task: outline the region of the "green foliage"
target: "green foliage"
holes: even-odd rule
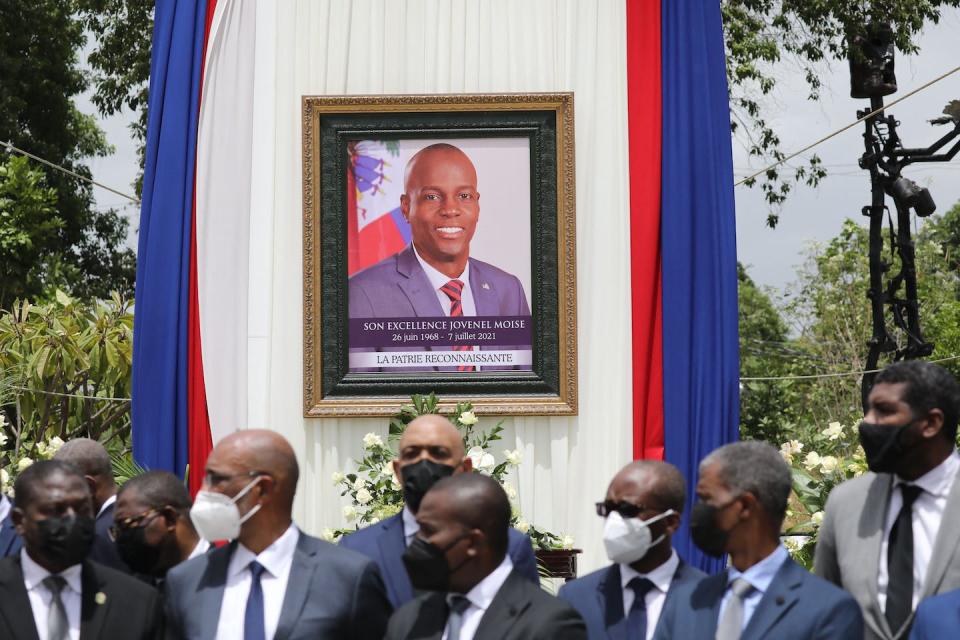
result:
[[[817,101],[821,87],[821,74],[829,63],[846,60],[848,35],[862,32],[865,25],[874,20],[889,22],[893,25],[897,47],[901,52],[912,53],[919,49],[915,39],[927,22],[938,22],[943,7],[960,7],[960,0],[914,0],[908,3],[897,0],[721,0],[727,58],[726,66],[730,95],[731,122],[734,133],[746,147],[749,154],[764,164],[784,158],[779,137],[764,115],[764,98],[772,93],[777,86],[777,70],[787,63],[802,70],[809,91],[808,98]],[[784,202],[796,183],[815,186],[826,173],[818,158],[812,156],[805,165],[772,169],[761,176],[761,188],[772,209],[767,221],[769,226],[777,226],[777,207]]]

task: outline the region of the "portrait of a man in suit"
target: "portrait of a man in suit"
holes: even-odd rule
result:
[[[471,256],[471,242],[477,230],[481,211],[477,169],[468,155],[459,147],[446,143],[430,144],[412,155],[403,172],[403,191],[399,199],[399,208],[409,228],[411,240],[402,250],[355,274],[349,280],[349,318],[354,319],[392,319],[520,316],[530,317],[530,307],[520,278],[494,265]],[[481,345],[428,345],[378,345],[377,350],[421,351],[434,349],[460,351],[476,351]],[[528,345],[496,347],[501,350],[531,349]],[[351,370],[368,369],[351,357]],[[355,341],[351,338],[351,353],[360,352]],[[460,371],[477,369],[460,367]]]

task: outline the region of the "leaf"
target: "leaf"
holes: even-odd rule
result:
[[[66,307],[70,306],[73,302],[71,298],[61,290],[57,288],[55,295],[55,297],[58,303],[63,306]]]

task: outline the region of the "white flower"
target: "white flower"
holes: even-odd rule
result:
[[[20,473],[33,464],[34,461],[28,457],[24,457],[19,460],[17,464],[17,469]]]
[[[7,422],[4,414],[0,412],[0,428],[1,428],[7,424]]]
[[[381,519],[377,517],[373,517],[369,519],[368,524],[375,524],[379,522],[380,522]]]
[[[372,448],[376,446],[382,446],[383,444],[382,440],[380,436],[376,434],[371,432],[366,434],[363,439],[363,443],[364,447],[368,449]]]
[[[811,451],[807,455],[804,461],[804,465],[808,470],[812,470],[821,465],[821,459],[818,453]]]
[[[334,486],[338,485],[345,480],[345,475],[341,472],[337,471],[332,474],[331,480]]]
[[[391,485],[393,488],[398,490],[402,488],[402,485],[395,473],[391,478]]]
[[[513,466],[517,466],[521,464],[522,460],[522,452],[518,449],[516,450],[506,450],[504,453],[506,460],[509,464]]]
[[[817,525],[821,525],[823,521],[824,517],[824,513],[822,510],[814,513],[811,517],[812,521],[816,523]]]
[[[325,541],[330,542],[334,541],[335,534],[334,530],[330,528],[323,528],[320,534],[320,538]]]
[[[509,483],[503,483],[503,489],[510,501],[516,500],[517,496],[517,492],[515,488]]]
[[[481,471],[488,472],[492,470],[495,466],[495,460],[493,456],[485,451],[479,446],[474,446],[467,452],[467,456],[471,458],[474,468]]]
[[[459,422],[465,426],[469,426],[477,423],[478,419],[473,411],[467,411],[460,414],[459,418]]]
[[[366,486],[366,482],[364,478],[357,477],[353,484],[353,489],[358,491],[362,489]]]
[[[0,469],[0,487],[5,487],[9,484],[10,478],[8,471],[5,469]]]
[[[395,475],[393,463],[388,461],[381,468],[380,472],[382,476],[391,477]]]
[[[834,471],[838,468],[838,461],[836,457],[827,455],[829,456],[823,456],[820,460],[820,467],[822,472],[826,473],[830,473]]]
[[[843,432],[843,427],[840,422],[831,422],[826,429],[821,432],[822,435],[827,436],[831,440],[837,440],[842,436]]]
[[[803,444],[795,439],[787,442],[782,443],[780,449],[780,453],[782,457],[788,464],[792,464],[795,455],[800,453],[803,448]]]
[[[561,541],[561,548],[566,549],[572,549],[574,544],[574,538],[568,535],[564,535]]]
[[[48,451],[51,455],[56,453],[64,444],[64,441],[60,437],[56,436],[50,440],[48,444]]]
[[[343,515],[347,522],[351,522],[357,518],[357,512],[354,506],[348,505],[343,508]]]
[[[526,534],[529,529],[529,523],[522,521],[518,521],[514,528],[522,533]]]
[[[357,491],[356,496],[356,500],[360,505],[365,505],[372,501],[373,497],[371,493],[365,488],[362,488]]]
[[[1,430],[0,431],[0,446],[3,446],[7,444],[8,438],[6,434]],[[0,417],[0,427],[1,429],[3,425],[2,421],[3,419],[1,414]]]

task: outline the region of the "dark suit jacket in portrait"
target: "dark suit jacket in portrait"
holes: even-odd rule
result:
[[[579,614],[567,603],[550,595],[531,583],[514,569],[503,584],[479,622],[474,640],[586,640],[587,635],[584,623]],[[445,594],[433,592],[420,596],[397,610],[390,620],[386,640],[441,640],[448,616]]]
[[[396,515],[347,535],[340,542],[340,546],[359,552],[376,562],[384,581],[391,604],[396,609],[414,598],[414,590],[401,558],[406,548],[402,514]],[[534,584],[539,586],[539,577],[535,557],[529,537],[511,528],[509,532],[509,542],[508,553],[514,566],[514,570]]]
[[[132,577],[89,561],[84,561],[81,574],[81,640],[151,640],[164,638],[164,620],[161,600],[156,590]],[[24,580],[20,557],[16,555],[0,560],[0,639],[35,640],[39,637]]]
[[[877,598],[880,554],[887,511],[894,479],[893,475],[868,473],[843,483],[832,490],[825,508],[825,517],[818,534],[814,567],[815,573],[851,593],[859,603],[864,617],[867,640],[905,640],[912,617],[907,619],[903,630],[891,631]],[[921,599],[960,588],[960,482],[955,481],[950,491],[929,562]]]
[[[8,514],[0,523],[0,557],[6,557],[18,554],[22,546],[22,539],[17,533],[12,519],[12,515]]]
[[[392,608],[386,596],[381,578],[375,564],[361,555],[338,547],[300,532],[281,609],[275,640],[376,640],[382,638]],[[195,640],[213,640],[216,635],[229,563],[237,543],[235,542],[176,566],[168,573],[165,586],[168,637]],[[243,616],[244,611],[229,614]]]
[[[119,571],[132,575],[132,571],[121,558],[114,542],[109,536],[108,530],[114,523],[115,501],[102,511],[96,519],[95,524],[96,533],[93,545],[89,554],[89,559]]]
[[[960,637],[960,589],[921,600],[916,611],[910,636],[910,640],[937,640]]]
[[[619,564],[614,564],[567,583],[560,588],[558,597],[568,602],[576,608],[583,618],[586,624],[590,640],[628,640],[625,615],[623,608],[623,590],[621,584],[621,573]],[[663,612],[679,586],[694,584],[707,575],[702,572],[680,560],[664,602]]]
[[[788,558],[777,572],[745,628],[740,640],[860,640],[864,637],[862,617],[857,603],[850,595],[826,581],[811,574]],[[705,578],[697,582],[680,586],[665,605],[653,640],[713,640],[718,626],[720,605],[728,583],[727,571],[718,575]]]

